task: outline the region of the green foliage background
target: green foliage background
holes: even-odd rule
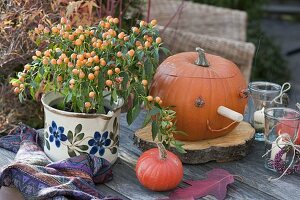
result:
[[[251,1],[247,0],[194,0],[194,2],[235,9],[247,11],[248,17],[247,41],[252,42],[256,47],[256,53],[254,57],[251,79],[252,81],[259,80],[264,80],[274,82],[281,84],[289,80],[290,76],[290,71],[286,66],[289,62],[283,58],[280,52],[280,48],[271,40],[273,39],[269,37],[261,30],[260,25],[261,27],[260,21],[263,16],[262,5],[267,3],[271,0],[255,0]]]

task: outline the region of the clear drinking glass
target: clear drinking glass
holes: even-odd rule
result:
[[[292,162],[293,157],[294,149],[289,146],[288,145],[289,149],[284,148],[290,140],[293,144],[297,140],[298,134],[299,123],[300,117],[300,113],[296,110],[290,108],[280,107],[276,107],[272,108],[268,108],[264,111],[265,115],[265,153],[266,151],[265,158],[265,168],[282,173],[284,168],[288,166]],[[288,152],[283,152],[282,149],[284,149]]]
[[[250,123],[255,129],[256,134],[255,135],[255,140],[262,141],[264,141],[264,110],[267,108],[272,107],[276,107],[275,102],[274,104],[272,100],[280,94],[281,90],[281,86],[275,83],[259,81],[260,82],[250,82],[248,86],[249,92],[250,94],[248,111]]]

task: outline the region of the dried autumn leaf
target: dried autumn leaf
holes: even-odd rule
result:
[[[225,199],[227,192],[227,185],[233,183],[234,181],[233,175],[231,175],[228,171],[221,169],[214,169],[206,173],[207,177],[206,179],[202,180],[197,180],[193,181],[191,180],[187,181],[183,181],[186,183],[190,185],[192,185],[186,188],[181,188],[176,190],[172,193],[170,194],[169,199],[170,200],[187,199],[191,199],[203,197],[208,195],[212,195],[219,200],[224,199]]]

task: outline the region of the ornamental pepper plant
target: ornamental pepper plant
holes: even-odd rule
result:
[[[162,107],[162,100],[158,97],[149,96],[149,85],[159,63],[159,51],[162,50],[166,53],[168,50],[162,47],[162,41],[156,28],[157,21],[153,20],[149,23],[141,20],[137,27],[132,27],[130,31],[126,32],[118,29],[119,19],[109,16],[100,21],[97,27],[88,27],[79,26],[75,28],[71,26],[67,19],[62,18],[59,24],[52,27],[45,27],[41,25],[34,29],[34,33],[36,36],[36,41],[39,46],[45,46],[42,51],[36,50],[32,63],[26,64],[23,71],[17,74],[18,78],[10,80],[15,90],[13,91],[19,95],[20,100],[24,99],[30,94],[34,99],[38,99],[40,94],[52,91],[59,92],[64,98],[63,104],[57,105],[57,109],[73,112],[106,114],[104,98],[110,95],[111,103],[122,97],[125,101],[131,97],[133,102],[127,113],[127,120],[130,125],[140,113],[142,107],[146,108],[147,114],[144,124],[152,123],[152,133],[153,139],[157,138],[164,143],[167,147],[172,145],[182,152],[182,144],[178,142],[173,138],[173,133],[177,132],[174,122],[175,112],[168,107]]]

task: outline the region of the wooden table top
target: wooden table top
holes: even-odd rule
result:
[[[289,199],[300,199],[300,178],[299,174],[285,176],[279,180],[270,182],[268,180],[269,177],[277,177],[280,175],[264,168],[264,159],[261,157],[264,152],[264,142],[254,142],[251,153],[244,158],[238,161],[226,163],[222,163],[210,162],[205,164],[193,165],[184,165],[184,180],[192,180],[205,178],[205,173],[214,168],[222,168],[237,176],[234,183],[228,186],[228,191],[226,199]],[[160,199],[168,196],[169,192],[154,192],[144,188],[139,182],[136,177],[134,167],[139,156],[142,152],[134,145],[133,140],[134,131],[141,127],[144,116],[142,113],[135,122],[130,126],[126,123],[125,114],[122,114],[120,124],[121,124],[119,158],[113,167],[113,172],[114,176],[113,180],[105,184],[96,186],[105,194],[108,195],[118,196],[124,199],[132,199],[136,200],[141,199]],[[14,154],[3,149],[0,149],[0,166],[2,166],[13,160]],[[209,196],[204,199],[215,199]],[[179,187],[183,186],[181,183]]]

